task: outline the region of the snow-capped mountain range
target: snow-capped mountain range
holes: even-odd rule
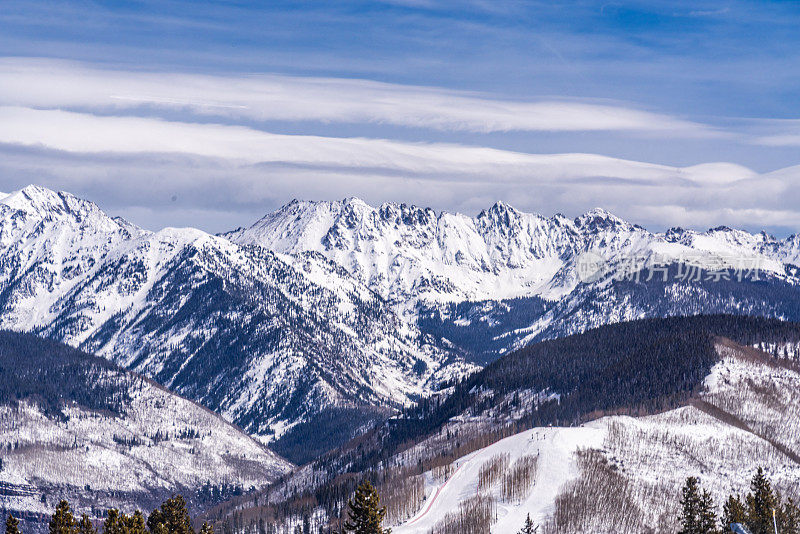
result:
[[[387,203],[375,208],[356,198],[333,202],[293,201],[250,226],[225,234],[232,241],[243,244],[257,244],[274,251],[292,254],[308,251],[320,252],[355,275],[370,287],[394,304],[473,301],[535,296],[557,299],[573,291],[580,281],[570,270],[581,253],[593,251],[612,262],[628,256],[656,254],[674,259],[687,258],[709,266],[717,258],[759,258],[767,270],[783,272],[782,263],[800,264],[800,234],[779,240],[764,233],[753,235],[746,232],[723,227],[703,232],[674,228],[665,233],[652,233],[598,208],[574,219],[558,214],[552,217],[521,212],[501,202],[473,217],[402,204]]]
[[[460,356],[480,363],[533,340],[579,331],[600,324],[641,317],[706,312],[732,312],[800,319],[800,295],[795,265],[800,263],[800,236],[779,239],[725,228],[703,232],[675,229],[659,235],[598,209],[573,219],[522,213],[501,202],[473,217],[390,203],[374,208],[355,198],[337,202],[294,201],[246,228],[216,236],[194,229],[167,228],[153,233],[105,213],[95,204],[66,193],[30,186],[0,199],[0,327],[35,332],[111,359],[205,405],[266,441],[332,407],[379,408],[401,405],[431,393],[439,384],[472,369]],[[674,269],[688,263],[709,270],[747,258],[759,260],[759,281],[618,280],[630,257],[662,258]],[[601,257],[608,268],[589,280],[582,276],[582,260],[588,253]]]
[[[401,405],[428,393],[438,380],[463,371],[465,365],[442,350],[428,344],[415,325],[397,317],[383,299],[339,267],[318,254],[279,255],[259,247],[242,246],[198,230],[168,228],[153,233],[106,214],[94,204],[66,193],[30,186],[0,199],[0,327],[34,332],[108,358],[132,370],[138,371],[218,412],[257,436],[268,437],[330,406],[372,406]]]
[[[575,332],[609,322],[645,317],[704,312],[750,313],[798,319],[796,268],[800,261],[800,234],[781,240],[764,233],[754,234],[724,227],[701,232],[676,228],[656,234],[598,208],[571,220],[560,214],[551,217],[521,212],[501,202],[473,217],[390,202],[374,208],[355,198],[334,202],[294,201],[247,227],[224,234],[235,243],[260,245],[273,251],[291,254],[315,251],[337,263],[390,302],[399,313],[413,321],[423,317],[432,334],[445,334],[483,322],[494,342],[490,351],[497,354],[538,338]],[[626,274],[655,265],[671,266],[669,280],[663,281],[662,271],[636,279]],[[586,257],[599,257],[605,267],[587,280],[581,270]],[[771,283],[770,294],[751,295],[752,283],[729,284],[741,272],[747,282]],[[521,299],[534,299],[537,310],[526,324],[519,324]],[[678,265],[700,268],[699,280],[679,278]]]

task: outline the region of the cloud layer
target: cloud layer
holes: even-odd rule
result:
[[[109,70],[73,63],[8,58],[0,60],[0,187],[9,190],[33,182],[81,194],[144,226],[191,225],[217,232],[245,224],[294,197],[324,199],[359,196],[372,203],[402,201],[471,214],[501,199],[521,209],[549,214],[559,211],[573,216],[598,205],[656,229],[677,225],[703,228],[724,224],[789,233],[800,227],[799,166],[765,174],[735,163],[713,162],[681,167],[585,153],[542,154],[481,144],[496,132],[557,132],[568,136],[615,135],[620,142],[643,138],[653,144],[715,140],[744,145],[791,145],[796,126],[795,122],[748,121],[746,128],[728,129],[615,103],[569,100],[507,101],[472,93],[361,80],[263,75],[208,75]],[[332,124],[356,135],[310,135],[298,132],[329,129]],[[474,133],[469,143],[448,136],[452,132]],[[401,135],[386,126],[415,133]]]
[[[499,100],[464,92],[427,87],[406,86],[364,80],[281,76],[277,75],[226,76],[116,71],[96,69],[61,62],[12,59],[0,60],[0,102],[17,106],[125,111],[140,110],[145,107],[186,112],[205,117],[225,117],[258,121],[314,121],[340,123],[371,123],[450,131],[493,132],[524,131],[606,131],[647,132],[695,137],[724,135],[712,127],[679,118],[623,106],[564,100],[545,100],[529,102]]]

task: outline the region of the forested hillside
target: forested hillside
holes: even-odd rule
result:
[[[768,319],[719,315],[661,319],[649,319],[601,327],[578,335],[538,343],[505,356],[469,378],[453,386],[448,397],[435,397],[376,428],[344,447],[304,467],[260,497],[238,501],[216,511],[223,517],[232,517],[243,525],[259,519],[280,522],[280,518],[306,513],[320,505],[330,516],[337,516],[344,500],[363,476],[371,479],[390,492],[407,483],[412,475],[443,468],[460,457],[504,437],[535,426],[572,426],[609,414],[644,415],[658,413],[689,404],[702,390],[704,381],[720,358],[716,342],[725,337],[743,345],[758,346],[781,358],[796,358],[800,344],[800,324]]]
[[[264,487],[289,470],[291,465],[211,411],[174,394],[143,377],[121,369],[110,362],[53,341],[27,334],[0,331],[0,513],[12,512],[34,526],[61,499],[68,499],[83,510],[150,508],[177,491],[187,496],[191,509],[197,511],[228,498]]]

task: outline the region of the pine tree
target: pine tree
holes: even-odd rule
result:
[[[793,499],[789,498],[782,508],[782,520],[781,533],[786,534],[800,534],[800,508],[795,504]]]
[[[747,508],[747,525],[754,534],[774,534],[773,517],[773,511],[778,508],[778,504],[777,499],[772,489],[771,484],[764,472],[763,468],[759,467],[751,482],[751,492],[746,496]]]
[[[103,534],[147,534],[147,530],[143,513],[137,510],[130,517],[116,509],[109,509],[107,517],[103,525]]]
[[[126,534],[147,534],[145,519],[141,511],[137,510],[130,516],[123,516],[124,523],[126,530]]]
[[[194,534],[185,501],[181,495],[176,495],[164,502],[159,509],[154,510],[149,516],[147,522],[147,526],[152,534],[160,534],[164,533],[175,534]]]
[[[716,525],[716,515],[713,500],[710,494],[706,490],[701,491],[697,477],[688,477],[682,491],[682,497],[680,502],[682,509],[679,519],[681,526],[680,534],[716,534],[718,531]]]
[[[70,510],[69,504],[65,500],[61,500],[57,506],[49,524],[49,534],[72,534],[72,530],[75,525],[74,518]]]
[[[97,534],[97,529],[95,528],[87,514],[83,513],[80,520],[77,524],[75,531],[76,534]]]
[[[204,522],[199,532],[199,534],[214,534],[214,531],[213,526],[210,525],[206,522]]]
[[[380,503],[380,499],[377,491],[369,481],[364,481],[357,489],[354,498],[348,501],[348,515],[349,519],[345,523],[344,528],[345,532],[352,532],[356,534],[390,534],[391,530],[382,528],[382,523],[386,513],[385,507],[379,509]]]
[[[699,509],[699,533],[706,534],[715,534],[718,532],[717,527],[717,518],[714,503],[711,494],[704,489],[700,498]]]
[[[538,526],[535,526],[530,517],[530,514],[527,514],[526,520],[524,525],[522,529],[520,530],[518,534],[535,534],[538,530]]]
[[[700,534],[700,503],[699,482],[697,478],[693,477],[688,477],[682,490],[680,522],[681,526],[680,534]]]
[[[9,514],[6,521],[6,525],[5,534],[22,534],[19,528],[19,520],[13,517],[13,515]]]
[[[125,527],[124,514],[121,514],[118,509],[110,509],[108,511],[106,519],[103,524],[103,534],[125,534]]]
[[[732,532],[729,527],[733,523],[745,524],[747,520],[747,512],[744,503],[739,495],[734,496],[730,495],[724,505],[723,505],[722,526],[724,532]]]

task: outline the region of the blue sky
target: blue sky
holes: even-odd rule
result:
[[[657,230],[676,225],[702,228],[722,224],[789,234],[800,227],[798,192],[800,141],[800,2],[728,1],[664,2],[536,2],[399,0],[378,2],[45,2],[5,0],[0,15],[0,145],[0,187],[9,190],[34,182],[84,195],[144,226],[190,225],[213,231],[247,223],[290,199],[359,196],[374,204],[393,199],[471,214],[499,199],[526,210],[574,215],[598,205]]]

